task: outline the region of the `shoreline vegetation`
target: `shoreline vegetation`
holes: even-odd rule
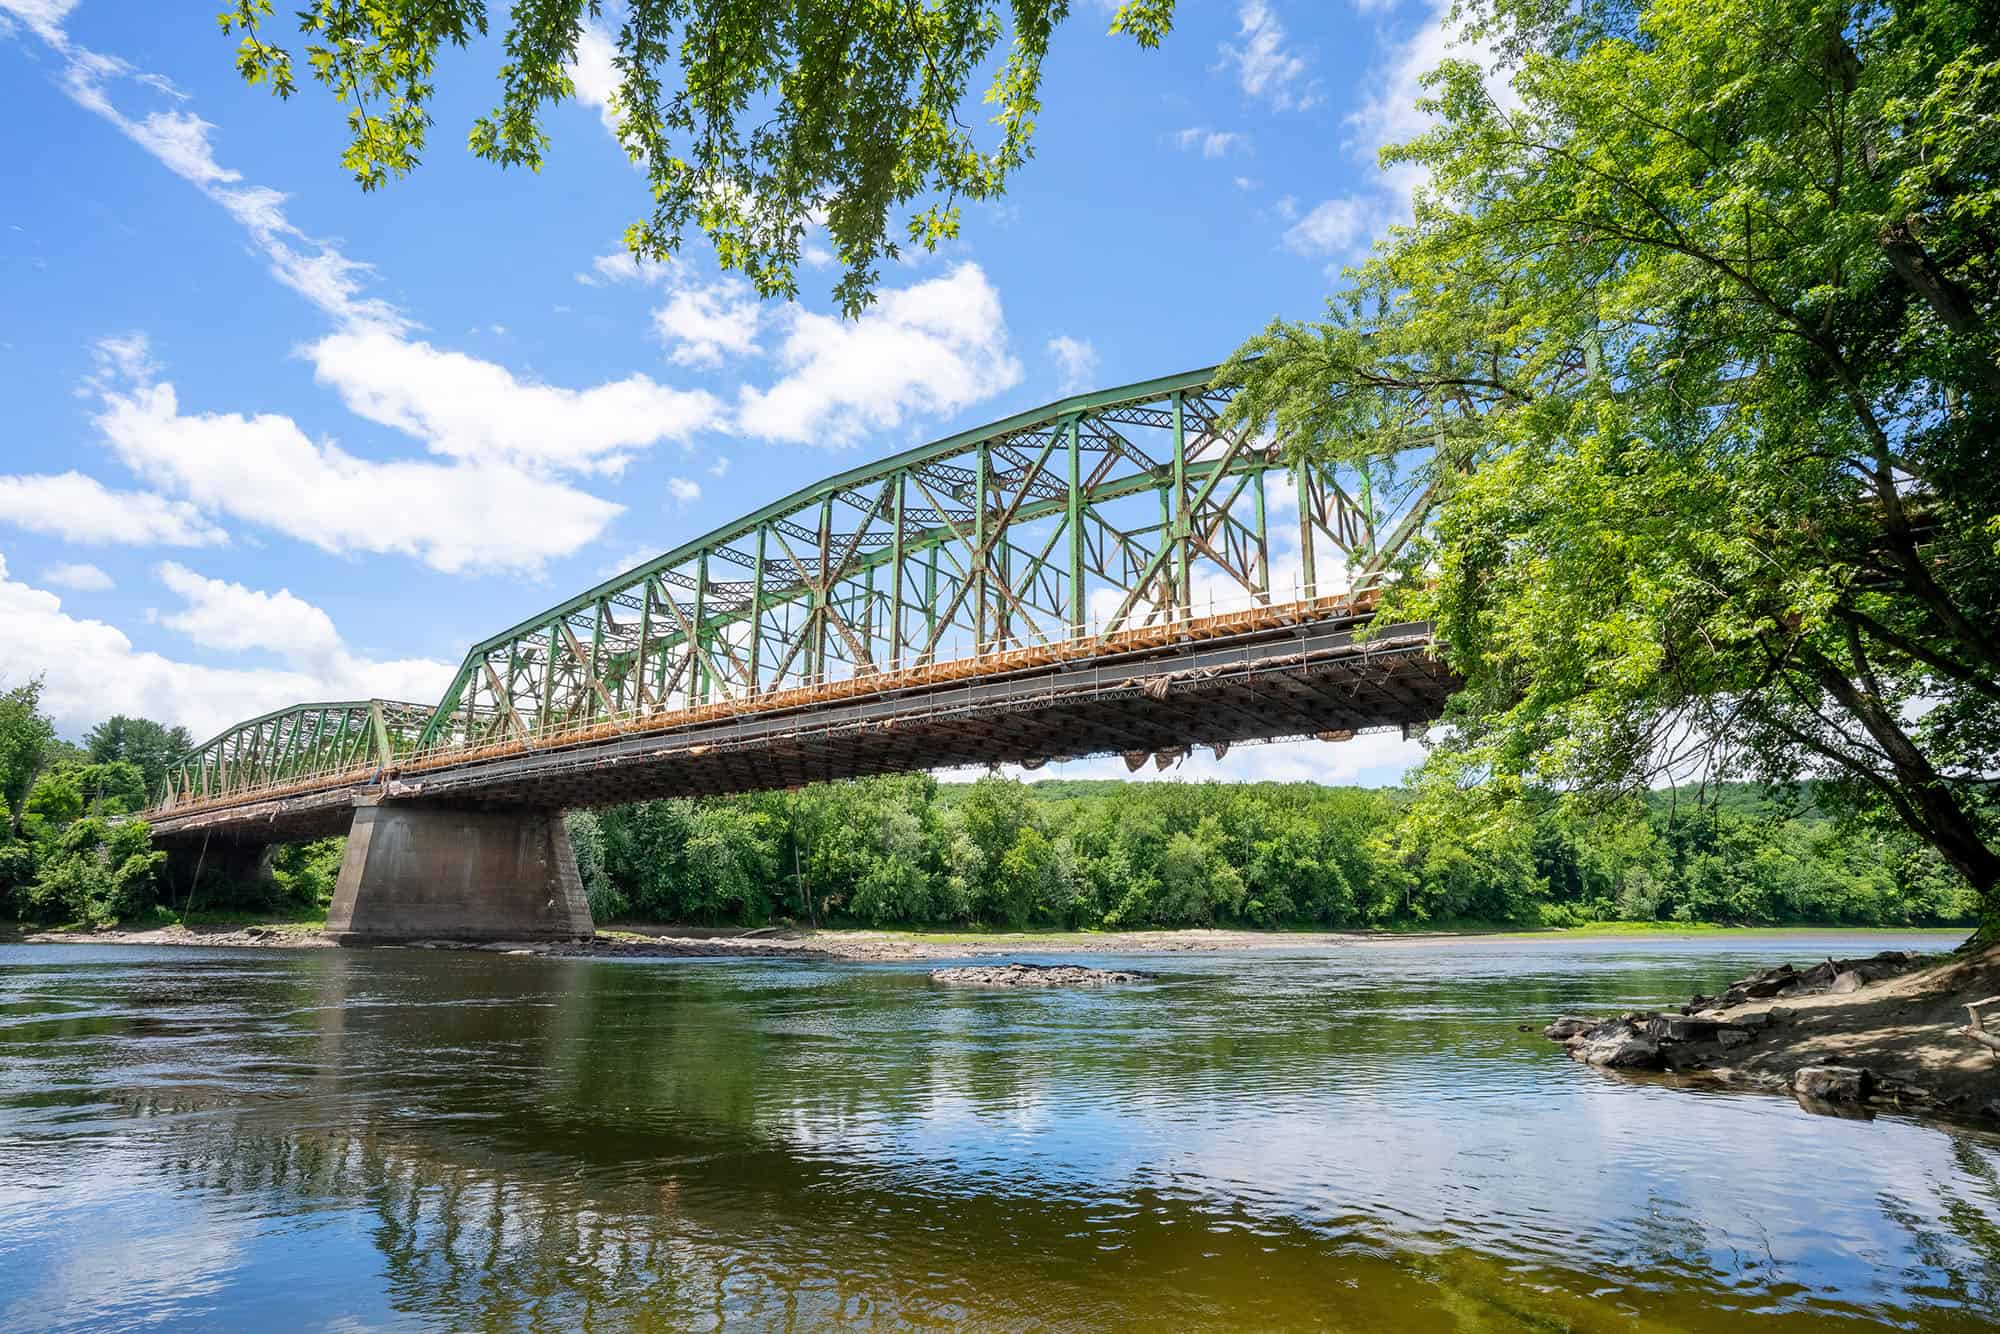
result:
[[[1424,931],[1457,927],[1784,926],[1809,925],[1970,927],[1978,917],[1978,895],[1933,852],[1899,830],[1838,818],[1818,807],[1810,785],[1778,799],[1748,785],[1724,784],[1700,795],[1649,792],[1584,813],[1558,800],[1525,801],[1502,823],[1442,823],[1406,790],[1312,785],[986,779],[953,784],[915,773],[728,797],[654,801],[570,815],[568,823],[594,919],[781,928],[1139,930],[1192,927],[1300,931]],[[138,822],[108,825],[120,802],[96,797],[98,771],[129,767],[113,763],[52,770],[31,792],[18,841],[0,844],[0,920],[150,927],[233,914],[242,921],[323,919],[341,866],[342,839],[278,846],[265,880],[234,884],[211,866],[194,890],[169,886]]]

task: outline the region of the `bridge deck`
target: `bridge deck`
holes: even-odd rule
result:
[[[1418,624],[1387,627],[1357,643],[1366,608],[1349,600],[1322,599],[897,671],[609,723],[462,752],[412,757],[392,770],[352,772],[148,813],[157,836],[207,834],[275,840],[343,832],[356,796],[376,795],[528,809],[588,807],[654,797],[756,790],[868,774],[983,763],[1044,761],[1110,753],[1170,754],[1181,747],[1412,725],[1435,719],[1455,681],[1430,652],[1430,627]]]

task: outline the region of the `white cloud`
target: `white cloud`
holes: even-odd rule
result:
[[[319,381],[335,389],[351,412],[423,440],[433,452],[470,461],[506,463],[521,467],[617,472],[632,451],[666,439],[683,440],[722,421],[722,406],[709,392],[676,390],[637,374],[582,390],[525,382],[495,363],[374,329],[333,334],[303,349]]]
[[[1047,779],[1115,779],[1133,781],[1309,782],[1332,785],[1356,783],[1369,786],[1392,785],[1424,758],[1424,748],[1418,740],[1405,741],[1394,731],[1361,735],[1345,742],[1329,743],[1312,739],[1236,744],[1219,760],[1208,746],[1195,746],[1186,757],[1163,772],[1150,760],[1135,772],[1117,755],[1053,763],[1032,772],[1009,764],[1002,771],[1029,782]],[[984,768],[941,771],[947,779],[970,779],[984,772]]]
[[[721,405],[707,392],[674,390],[639,374],[581,391],[526,382],[502,366],[407,338],[413,323],[398,308],[362,290],[373,271],[327,242],[309,237],[287,220],[282,193],[242,182],[241,174],[218,163],[209,137],[214,126],[178,108],[132,117],[114,105],[107,91],[115,79],[134,79],[159,89],[164,81],[139,74],[123,62],[79,47],[57,26],[36,29],[64,59],[64,88],[78,104],[102,117],[221,206],[251,235],[276,277],[332,317],[338,331],[305,349],[318,374],[359,415],[417,436],[434,452],[488,466],[477,474],[400,464],[365,464],[328,446],[316,458],[351,477],[368,468],[405,468],[405,476],[460,512],[491,511],[507,499],[524,500],[540,485],[519,470],[548,468],[616,472],[632,450],[721,423]],[[569,521],[558,541],[572,541],[616,508],[579,492],[557,490],[559,519]],[[301,532],[294,516],[282,516],[276,526],[328,549],[409,550],[408,539],[357,545],[347,524],[325,533]],[[152,374],[140,342],[133,363],[113,365],[126,381],[143,382]],[[492,494],[450,495],[453,481],[471,482]],[[292,490],[303,491],[325,474],[313,470],[292,479]],[[429,560],[452,559],[440,544],[422,544]],[[309,463],[312,453],[294,450],[294,461]],[[122,353],[107,347],[107,360],[118,364]],[[321,508],[309,503],[293,507],[294,514]],[[270,473],[266,460],[253,471]]]
[[[726,278],[707,286],[688,286],[676,291],[652,314],[656,330],[670,346],[670,359],[678,365],[708,368],[719,366],[727,356],[752,355],[759,350],[756,338],[762,315],[760,304],[750,284],[739,279]]]
[[[1262,183],[1258,180],[1247,176],[1238,175],[1233,178],[1233,184],[1240,190],[1248,191],[1256,188]]]
[[[43,580],[48,583],[78,591],[108,591],[116,586],[110,575],[97,566],[86,563],[57,563],[47,568],[43,573]]]
[[[1425,95],[1422,78],[1447,58],[1473,60],[1489,71],[1486,88],[1504,110],[1512,110],[1521,104],[1509,80],[1497,73],[1497,53],[1490,43],[1461,42],[1452,21],[1452,0],[1432,0],[1425,20],[1408,38],[1391,46],[1386,60],[1379,62],[1366,83],[1374,92],[1346,121],[1355,134],[1349,147],[1358,162],[1375,164],[1380,147],[1413,140],[1429,128],[1433,119],[1416,105]],[[1413,196],[1426,180],[1424,169],[1412,164],[1401,164],[1383,171],[1378,179],[1395,202],[1398,216],[1408,217]]]
[[[121,461],[142,477],[210,511],[229,514],[333,553],[397,553],[410,555],[441,571],[537,568],[550,557],[568,555],[596,538],[622,507],[505,463],[401,461],[377,462],[350,455],[331,442],[314,442],[288,417],[279,414],[181,413],[173,385],[159,382],[106,394],[96,423]]]
[[[215,160],[207,135],[215,126],[188,112],[168,110],[151,113],[125,127],[126,133],[176,174],[201,187],[231,184],[241,180],[240,173],[223,167]]]
[[[182,565],[168,561],[157,566],[156,574],[162,584],[185,601],[183,610],[159,617],[159,623],[183,634],[201,646],[231,652],[263,650],[275,653],[296,665],[319,665],[335,660],[344,650],[331,618],[320,608],[297,597],[283,587],[274,594],[253,590],[241,584],[205,577]]]
[[[1091,342],[1064,335],[1048,340],[1047,349],[1058,365],[1060,392],[1067,394],[1089,387],[1098,370],[1100,356]]]
[[[409,327],[409,318],[384,299],[363,295],[363,286],[374,270],[368,265],[346,258],[333,243],[308,236],[289,221],[283,207],[287,196],[266,187],[240,184],[241,174],[219,164],[208,139],[213,124],[180,110],[157,111],[133,119],[113,105],[104,87],[109,79],[127,77],[158,85],[119,60],[75,46],[59,33],[49,41],[66,59],[64,87],[74,101],[111,123],[130,139],[225,209],[248,233],[266,257],[272,275],[343,324],[401,330]]]
[[[728,474],[731,464],[730,458],[724,454],[716,458],[706,470],[709,475],[719,479],[724,477]]]
[[[1212,130],[1202,127],[1190,127],[1177,131],[1173,137],[1177,146],[1184,151],[1198,150],[1204,159],[1220,159],[1233,151],[1248,150],[1249,138],[1240,132]]]
[[[1287,247],[1299,254],[1317,256],[1336,256],[1346,254],[1368,240],[1374,211],[1369,202],[1354,196],[1343,196],[1325,200],[1315,206],[1285,232],[1284,241]]]
[[[622,80],[612,60],[617,53],[615,45],[609,36],[591,24],[585,22],[579,37],[574,61],[565,68],[575,87],[577,100],[598,112],[601,121],[607,131],[617,138],[619,115],[615,98]]]
[[[577,282],[587,286],[598,286],[605,282],[654,284],[665,281],[671,271],[670,265],[653,262],[642,263],[628,251],[621,250],[596,257],[592,262],[592,274],[579,273],[575,275]]]
[[[599,567],[597,577],[601,580],[625,573],[639,566],[650,562],[664,553],[658,547],[646,547],[629,550],[621,556]]]
[[[698,483],[688,478],[676,476],[668,479],[667,486],[668,493],[677,506],[683,507],[699,499],[701,495],[701,488]]]
[[[20,21],[44,40],[54,45],[62,40],[62,22],[79,0],[0,0],[0,27],[9,16]]]
[[[97,385],[112,377],[135,381],[151,378],[158,369],[150,353],[150,339],[142,331],[108,336],[98,340],[93,349],[93,354],[100,368],[98,373],[88,378],[88,384]]]
[[[1286,46],[1286,34],[1267,0],[1244,0],[1239,9],[1238,45],[1224,43],[1219,48],[1225,66],[1234,65],[1241,90],[1249,96],[1265,99],[1277,110],[1305,110],[1321,100],[1309,82],[1305,82],[1307,61]]]
[[[62,730],[74,734],[117,711],[185,725],[202,738],[240,719],[300,701],[380,695],[424,701],[436,699],[448,683],[455,665],[425,660],[373,661],[343,650],[332,661],[312,669],[219,667],[171,659],[159,653],[138,650],[122,631],[102,621],[71,616],[57,595],[10,578],[0,557],[0,622],[9,628],[0,638],[0,680],[16,682],[36,674],[44,675],[43,703]]]
[[[227,535],[202,515],[195,505],[144,492],[113,490],[85,474],[75,471],[52,475],[0,475],[0,522],[82,544],[200,546],[226,544]]]
[[[775,357],[784,375],[766,390],[745,386],[740,393],[738,424],[743,433],[766,439],[834,446],[853,443],[871,429],[893,429],[911,413],[951,413],[1012,387],[1022,377],[1019,362],[1009,354],[1000,297],[977,264],[966,261],[943,277],[881,293],[880,300],[857,320],[846,321],[789,306],[783,315],[788,329]]]
[[[592,273],[576,273],[576,280],[589,287],[609,284],[675,285],[665,304],[652,313],[655,329],[670,348],[669,358],[677,364],[700,368],[718,367],[727,356],[755,354],[759,349],[755,338],[763,317],[760,303],[749,282],[726,275],[707,285],[693,280],[684,267],[638,260],[627,250],[600,255],[592,261]]]

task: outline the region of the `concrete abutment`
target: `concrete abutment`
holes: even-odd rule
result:
[[[594,926],[565,824],[559,812],[467,809],[419,802],[363,799],[357,803],[327,923],[326,934],[342,944],[390,943],[425,938],[464,940],[566,940],[591,937]]]

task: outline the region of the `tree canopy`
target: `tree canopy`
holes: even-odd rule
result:
[[[38,677],[0,693],[0,796],[9,835],[18,834],[25,801],[45,761],[45,754],[55,739],[54,725],[39,707],[43,681]]]
[[[1907,826],[1993,902],[2000,876],[2000,459],[1995,430],[2000,401],[2000,6],[1989,0],[1645,0],[1463,0],[1464,30],[1494,61],[1448,60],[1427,82],[1432,129],[1383,157],[1424,173],[1412,224],[1392,230],[1317,322],[1273,324],[1234,359],[1241,419],[1272,417],[1295,450],[1371,464],[1416,441],[1440,504],[1400,609],[1432,618],[1465,683],[1424,779],[1427,793],[1502,817],[1509,800],[1544,785],[1581,800],[1680,778],[1827,779],[1826,798]]]
[[[958,232],[961,201],[995,198],[1032,152],[1043,64],[1054,32],[1070,17],[1071,0],[857,0],[812,4],[765,0],[627,0],[614,37],[602,32],[608,10],[599,0],[512,0],[500,40],[499,102],[469,127],[470,151],[503,167],[539,168],[550,145],[543,121],[548,107],[578,95],[574,72],[583,45],[609,46],[618,84],[611,101],[620,143],[646,174],[651,212],[628,228],[627,244],[640,259],[669,260],[692,229],[710,237],[722,266],[745,273],[763,297],[796,295],[796,270],[808,226],[823,222],[843,270],[835,295],[850,315],[868,303],[881,262],[899,254],[892,215],[906,209],[904,239],[930,247]],[[295,16],[307,75],[346,109],[350,139],[342,161],[365,190],[375,189],[419,166],[433,125],[431,105],[445,52],[487,37],[491,20],[486,0],[311,0]],[[293,52],[273,21],[273,0],[237,0],[217,18],[244,79],[287,99],[300,88]],[[1123,0],[1109,28],[1151,48],[1168,32],[1176,0]],[[982,72],[994,132],[984,141],[964,120],[965,104]]]
[[[142,777],[144,796],[151,797],[163,790],[169,765],[193,746],[192,737],[184,726],[168,727],[148,719],[116,714],[100,723],[86,734],[84,748],[91,762],[98,764],[125,762],[136,767]]]
[[[584,883],[600,923],[627,916],[657,920],[1065,927],[1390,927],[1473,920],[1559,926],[1606,920],[1755,923],[1931,924],[1964,922],[1977,900],[1933,851],[1902,830],[1863,828],[1732,785],[1701,808],[1653,793],[1582,812],[1537,792],[1522,804],[1521,819],[1496,825],[1400,792],[1310,785],[1051,781],[1029,784],[990,776],[972,784],[941,784],[928,775],[902,775],[723,798],[647,802],[569,816]]]

